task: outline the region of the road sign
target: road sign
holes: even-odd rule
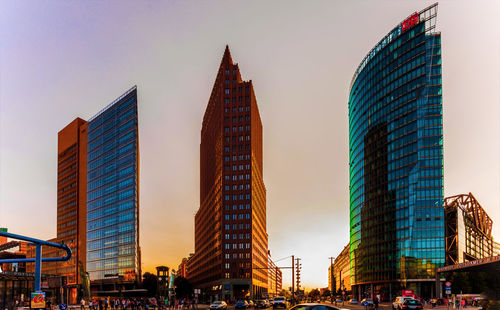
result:
[[[451,289],[446,289],[445,292],[446,295],[451,295]]]
[[[451,287],[451,282],[449,281],[448,280],[445,284],[445,286],[450,287]]]
[[[345,295],[345,291],[342,291],[342,295]]]
[[[365,307],[366,307],[370,304],[366,301],[363,301],[361,305]]]
[[[68,309],[67,304],[60,304],[58,305],[59,309],[60,310],[67,310]]]

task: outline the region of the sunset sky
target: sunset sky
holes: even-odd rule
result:
[[[10,232],[48,239],[56,236],[57,133],[76,117],[88,119],[132,86],[137,84],[140,145],[140,230],[143,270],[150,271],[159,264],[176,269],[181,259],[194,251],[194,215],[199,206],[199,148],[202,119],[226,43],[230,48],[233,60],[239,64],[243,79],[253,81],[264,130],[264,180],[267,190],[267,227],[272,257],[276,260],[293,255],[303,259],[303,285],[310,287],[327,287],[329,257],[338,255],[349,239],[348,126],[348,93],[352,76],[360,61],[379,40],[407,16],[430,5],[433,1],[328,1],[1,1],[0,10],[0,227],[7,227]],[[452,1],[439,2],[437,28],[442,34],[445,196],[472,192],[494,221],[493,234],[500,240],[500,28],[498,21],[499,1]],[[284,289],[290,285],[290,271],[284,270]],[[276,263],[280,266],[290,265],[290,258]]]

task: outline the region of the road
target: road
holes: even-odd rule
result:
[[[341,309],[358,310],[365,310],[365,307],[358,305],[351,305],[346,302],[343,306],[342,303],[338,303],[337,305],[329,303],[321,303],[329,306],[333,306]],[[378,305],[380,310],[392,310],[392,304],[388,303],[382,303]],[[433,309],[430,305],[423,308],[426,310],[448,310],[447,306],[437,306]],[[198,310],[204,310],[209,309],[209,305],[198,305]],[[478,310],[478,307],[467,306],[466,310]],[[228,305],[227,310],[235,310],[234,305]],[[259,308],[259,310],[273,310],[273,308],[271,307],[265,309]],[[252,307],[247,310],[258,310]],[[449,310],[454,310],[450,305]]]

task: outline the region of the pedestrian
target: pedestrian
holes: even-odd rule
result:
[[[373,301],[374,305],[376,310],[378,310],[379,302],[378,297],[376,296]]]
[[[106,297],[104,300],[104,310],[108,310],[108,300]]]
[[[80,303],[81,307],[80,306],[81,310],[85,310],[85,300],[82,298]]]

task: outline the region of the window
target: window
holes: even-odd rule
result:
[[[224,130],[225,133],[229,133],[230,130],[229,127],[225,127]]]
[[[230,268],[230,264],[229,263],[225,263],[225,268],[228,269]]]
[[[230,235],[229,234],[225,234],[225,238],[227,241],[230,237]]]

